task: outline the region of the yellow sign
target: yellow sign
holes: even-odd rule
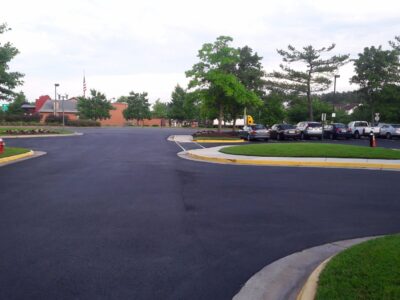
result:
[[[247,118],[247,124],[249,125],[253,125],[254,124],[254,120],[252,116],[248,115]]]

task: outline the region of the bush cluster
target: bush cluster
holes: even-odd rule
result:
[[[0,115],[0,123],[39,123],[41,118],[42,117],[38,114],[26,115],[12,115],[5,113],[1,114]]]
[[[238,137],[238,132],[230,131],[222,132],[218,133],[217,131],[209,130],[201,130],[203,131],[198,131],[193,134],[193,137]]]
[[[59,132],[54,130],[48,129],[41,128],[37,129],[11,129],[5,130],[6,135],[7,134],[14,135],[25,135],[44,134],[59,134]]]
[[[69,126],[82,127],[100,127],[101,125],[101,123],[97,121],[84,119],[80,119],[76,120],[67,120],[69,121],[65,124]]]

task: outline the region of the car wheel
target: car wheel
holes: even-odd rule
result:
[[[386,133],[386,138],[388,139],[392,139],[391,133],[389,132]]]
[[[360,135],[358,131],[357,130],[354,134],[355,139],[360,139]]]

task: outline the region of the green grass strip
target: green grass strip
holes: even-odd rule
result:
[[[374,148],[362,146],[358,146],[337,144],[309,143],[278,143],[274,144],[255,144],[227,147],[220,150],[223,153],[237,155],[259,156],[276,157],[320,157],[324,158],[328,157],[337,158],[353,158],[376,159],[400,159],[400,151],[378,147]]]
[[[4,158],[7,157],[21,154],[26,153],[30,151],[29,149],[21,148],[5,147],[4,152],[0,154],[0,158]]]
[[[342,252],[333,258],[327,265],[320,276],[316,299],[320,300],[325,299],[338,300],[346,299],[350,300],[355,299],[361,299],[365,300],[374,299],[400,299],[400,235],[392,235],[362,243]]]

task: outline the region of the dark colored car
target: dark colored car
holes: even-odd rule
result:
[[[324,127],[324,138],[335,139],[341,138],[350,139],[352,136],[352,132],[350,128],[344,124],[340,123],[332,123],[334,124],[326,125]]]
[[[273,139],[281,140],[290,139],[299,139],[300,137],[300,132],[296,127],[296,126],[289,124],[275,124],[271,127],[270,134],[270,138]]]
[[[259,139],[263,139],[267,141],[268,140],[270,136],[269,131],[264,125],[258,124],[253,124],[255,125],[250,125],[244,126],[242,130],[239,131],[239,135],[241,138],[246,139],[249,141]]]

